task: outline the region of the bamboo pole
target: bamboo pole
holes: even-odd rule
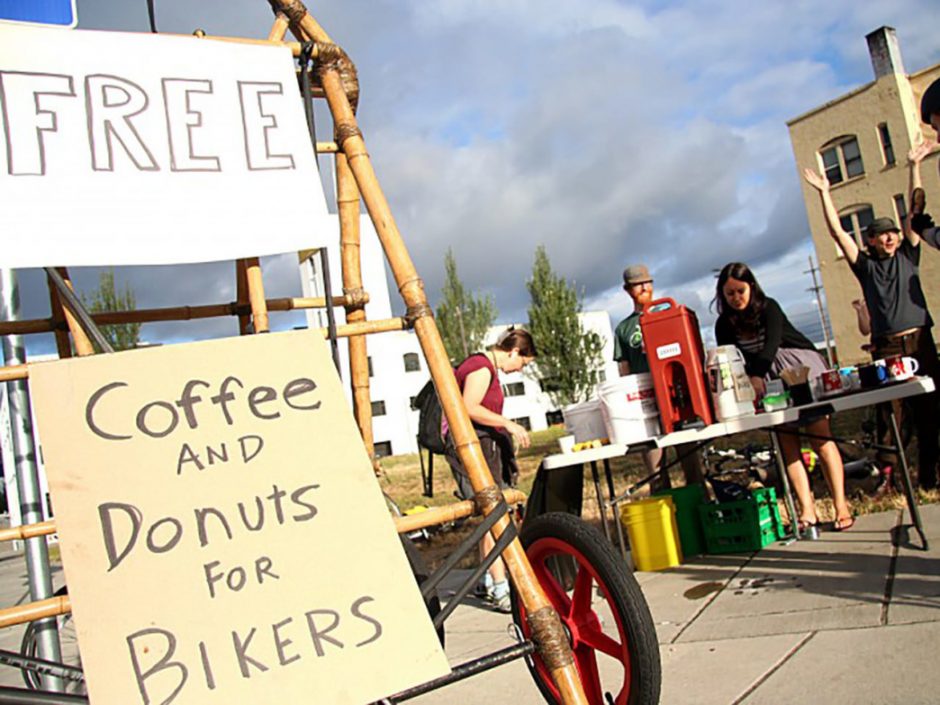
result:
[[[0,367],[0,382],[5,382],[15,380],[28,378],[28,367],[25,363],[21,365],[10,365]]]
[[[262,46],[283,46],[288,48],[294,57],[300,56],[301,46],[300,42],[284,41],[273,41],[269,39],[263,39],[214,35],[210,35],[198,30],[191,34],[182,34],[160,33],[167,35],[201,39],[233,43],[248,44]]]
[[[49,535],[56,533],[56,527],[54,519],[43,522],[17,526],[0,529],[0,542],[15,540],[26,540],[26,539]]]
[[[407,320],[400,318],[384,319],[372,321],[367,321],[357,324],[345,324],[337,327],[337,337],[352,337],[385,332],[401,331],[410,327]],[[0,382],[29,378],[28,365],[11,365],[9,366],[0,366]],[[329,337],[329,330],[322,327],[319,331],[324,338]]]
[[[74,315],[66,306],[62,305],[61,308],[71,334],[76,353],[80,356],[85,356],[94,354],[94,349],[92,343]],[[65,268],[57,268],[68,288],[74,291],[74,288]]]
[[[337,47],[321,46],[317,65],[336,128],[337,142],[346,156],[381,242],[397,284],[407,306],[433,378],[461,460],[469,475],[474,491],[485,500],[492,495],[495,485],[464,405],[438,330],[430,311],[421,281],[409,256],[373,169],[338,71],[341,52]],[[502,554],[515,586],[526,608],[536,641],[565,703],[587,703],[571,650],[557,616],[536,579],[519,540],[515,538]],[[497,539],[509,524],[510,518],[502,517],[491,532]],[[484,513],[491,513],[497,504],[487,501]]]
[[[405,533],[462,519],[477,514],[475,503],[471,500],[465,500],[444,506],[432,508],[416,514],[393,518],[398,533]],[[507,503],[511,505],[523,503],[527,500],[525,493],[512,489],[503,490],[503,495]]]
[[[362,291],[360,215],[360,199],[359,192],[344,155],[337,152],[335,160],[337,191],[337,204],[340,227],[341,259],[344,293]],[[350,380],[352,391],[354,414],[369,456],[374,460],[374,443],[369,378],[367,342],[365,336],[353,336],[349,338]],[[366,319],[365,301],[345,306],[346,323],[354,325],[363,323]]]
[[[69,613],[71,609],[68,595],[64,595],[8,608],[0,609],[0,628],[18,625],[28,622]]]
[[[250,316],[247,312],[249,306],[248,297],[247,274],[247,262],[244,258],[236,260],[236,303],[240,310],[247,311],[244,313],[239,312],[239,331],[240,335],[247,335],[250,331]]]
[[[72,356],[72,348],[71,341],[68,334],[67,325],[64,313],[64,305],[62,301],[57,288],[47,274],[47,287],[49,292],[51,316],[50,322],[54,330],[54,335],[59,358],[67,358]],[[63,268],[59,268],[59,272],[65,279],[66,273]]]
[[[283,42],[289,29],[289,18],[282,12],[275,12],[275,19],[267,39],[271,42]]]
[[[185,306],[95,313],[90,316],[97,325],[185,320],[193,320],[213,317],[235,315],[247,315],[249,309],[248,304],[240,305],[238,301],[225,304],[212,304],[196,306]],[[64,319],[57,323],[55,318],[0,322],[0,335],[18,335],[48,332],[63,332],[65,325]],[[328,305],[325,297],[283,297],[266,300],[267,310],[278,312],[316,308],[324,308]],[[346,306],[358,301],[361,296],[368,302],[368,294],[362,291],[357,297],[346,295],[332,297],[332,306]],[[60,353],[60,357],[68,357]]]
[[[268,315],[264,293],[263,280],[259,257],[246,258],[246,275],[248,295],[252,313],[252,320],[254,333],[265,333],[270,331]]]

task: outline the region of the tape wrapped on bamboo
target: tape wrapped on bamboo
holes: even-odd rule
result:
[[[56,531],[55,521],[50,520],[42,522],[5,528],[0,530],[0,542],[15,540],[24,540],[32,538],[54,534]]]
[[[17,606],[0,609],[0,628],[13,626],[45,618],[69,613],[71,609],[68,595],[64,595]]]
[[[473,500],[466,500],[444,506],[432,508],[418,513],[394,518],[397,533],[405,533],[472,516],[477,513],[476,506]],[[504,490],[502,494],[509,505],[524,503],[526,499],[525,493],[517,490]]]
[[[339,137],[337,141],[348,160],[400,291],[410,312],[420,310],[426,313],[416,318],[414,326],[441,399],[442,406],[456,443],[461,461],[467,470],[474,490],[479,491],[494,484],[464,405],[438,330],[432,316],[426,315],[428,308],[421,281],[409,256],[371,164],[351,106],[345,94],[340,77],[329,61],[323,61],[325,52],[322,46],[319,55],[321,62],[320,77]],[[559,622],[555,620],[541,620],[538,627],[547,631],[535,635],[541,654],[544,645],[550,642],[559,655],[553,660],[560,665],[550,671],[565,704],[588,703],[574,663],[570,648],[564,641]],[[518,538],[512,541],[502,555],[517,590],[529,614],[552,608],[544,592],[536,579]],[[494,528],[493,535],[499,536],[509,523],[509,517],[503,517]]]

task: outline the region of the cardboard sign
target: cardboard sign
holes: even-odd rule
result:
[[[1,266],[164,264],[220,260],[294,251],[326,244],[326,207],[290,53],[286,47],[249,45],[162,35],[72,31],[0,23],[0,229],[8,235],[0,259]],[[272,218],[280,204],[302,205],[305,218],[286,227]]]
[[[94,705],[277,703],[366,703],[446,673],[449,669],[397,536],[322,336],[309,330],[148,349],[31,365],[30,380],[89,694]]]

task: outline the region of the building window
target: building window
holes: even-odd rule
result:
[[[597,383],[600,384],[606,382],[606,371],[602,369],[598,371],[597,378]]]
[[[546,422],[548,426],[551,426],[563,423],[563,414],[561,410],[546,412]]]
[[[510,419],[514,422],[518,424],[528,431],[531,430],[531,425],[529,417],[518,417],[520,418]]]
[[[417,353],[407,353],[403,356],[405,372],[411,372],[420,371],[420,360]]]
[[[886,166],[890,166],[895,165],[896,161],[889,131],[886,123],[881,123],[878,127],[878,131],[882,147],[884,162]]]
[[[843,212],[840,216],[840,223],[844,231],[852,235],[860,246],[866,246],[863,235],[864,231],[874,219],[874,215],[872,207],[868,204],[864,204],[859,206],[855,206]]]
[[[906,204],[904,194],[896,194],[894,197],[894,202],[898,224],[900,224],[907,216]]]
[[[370,378],[374,377],[372,360],[371,356],[367,356],[368,374]]]
[[[387,457],[392,455],[392,447],[390,441],[374,442],[374,453],[376,458]]]
[[[411,409],[413,410],[417,410],[416,403],[417,396],[411,396],[409,399],[409,404]]]
[[[525,392],[524,387],[524,383],[520,382],[515,382],[503,385],[503,390],[504,396],[509,397],[524,396]]]
[[[386,406],[384,401],[374,401],[371,403],[372,415],[373,417],[382,416],[386,415]]]
[[[864,174],[864,168],[857,140],[854,136],[846,138],[842,138],[837,143],[821,152],[821,156],[826,177],[830,183],[834,185],[842,182],[846,179],[850,179]]]

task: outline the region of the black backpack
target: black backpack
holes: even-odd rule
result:
[[[415,397],[412,408],[419,411],[419,415],[417,439],[419,444],[434,453],[443,454],[445,450],[445,442],[441,432],[442,426],[442,407],[432,380],[429,380]]]

